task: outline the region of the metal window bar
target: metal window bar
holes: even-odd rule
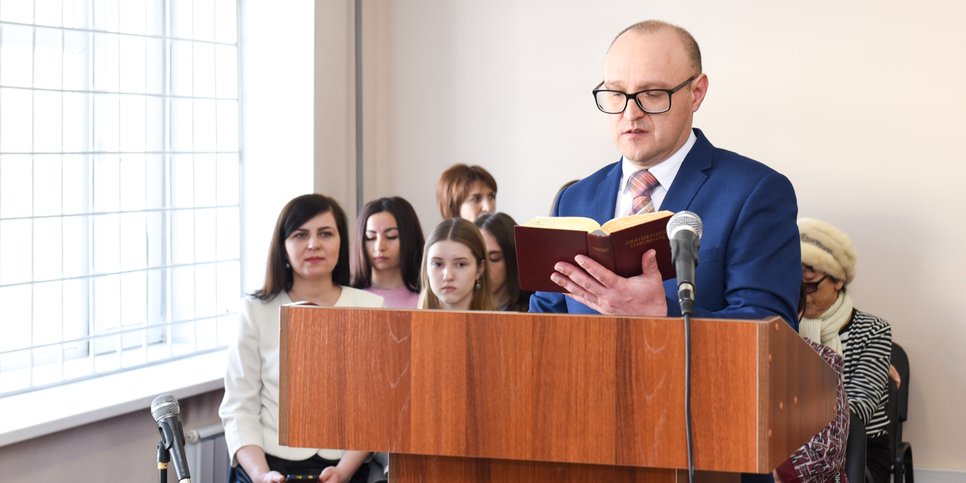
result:
[[[208,294],[217,298],[225,285],[241,294],[240,234],[242,225],[240,151],[238,143],[225,149],[218,138],[221,101],[235,102],[235,117],[230,120],[240,132],[239,72],[235,71],[235,93],[226,96],[220,89],[217,46],[234,47],[235,67],[239,68],[239,2],[233,1],[234,42],[218,41],[218,1],[210,8],[213,39],[199,39],[192,13],[191,37],[173,35],[172,2],[164,0],[161,10],[162,35],[122,32],[120,13],[117,20],[118,31],[95,27],[95,2],[84,3],[84,28],[67,25],[68,12],[63,9],[60,26],[40,25],[34,10],[31,23],[5,19],[3,8],[11,4],[0,5],[0,54],[14,46],[4,46],[4,29],[29,27],[30,87],[0,82],[0,107],[5,93],[30,92],[30,150],[10,149],[0,143],[0,186],[4,186],[3,163],[20,155],[29,160],[29,214],[7,214],[0,199],[0,251],[6,224],[29,221],[29,275],[0,280],[0,291],[29,287],[26,308],[28,345],[0,343],[0,397],[159,363],[219,349],[222,345],[218,321],[233,316],[214,301],[214,313],[198,313],[202,296],[198,284],[209,283]],[[104,181],[97,170],[104,157],[115,167],[117,184],[122,185],[124,160],[131,155],[160,157],[162,173],[160,192],[162,206],[130,208],[125,205],[123,186],[111,186],[114,210],[100,209],[95,200]],[[152,263],[148,240],[142,266],[124,267],[119,253],[111,270],[101,270],[98,253],[102,248],[96,224],[111,215],[117,248],[124,247],[123,215],[141,214],[144,227],[156,222],[161,263]],[[162,42],[161,93],[124,91],[121,38],[153,39]],[[145,141],[160,134],[161,149],[123,150],[124,128],[120,119],[123,98],[160,99],[160,132],[150,132],[152,123],[144,122]],[[200,44],[211,46],[211,68],[215,76],[208,95],[196,96],[194,54],[179,70],[190,74],[190,95],[173,92],[174,75],[172,47],[175,41],[188,43],[194,53]],[[172,220],[180,213],[190,213],[190,234],[199,233],[200,213],[217,223],[234,213],[231,233],[213,230],[214,253],[228,240],[235,240],[238,256],[199,260],[197,241],[180,239]],[[60,31],[60,80],[58,88],[38,86],[38,35],[40,31]],[[59,93],[60,149],[37,148],[38,93]],[[60,238],[60,277],[38,276],[38,220],[57,220]],[[55,156],[60,173],[56,181],[60,191],[60,213],[36,213],[37,179],[46,174],[38,172],[38,155]],[[123,276],[142,274],[144,287],[151,287],[150,274],[160,276],[159,291],[142,294],[143,320],[129,326],[124,319]],[[53,343],[41,331],[37,307],[44,295],[40,284],[54,284],[60,288],[58,335]],[[65,93],[81,97],[84,127],[83,149],[64,149],[68,144]],[[175,100],[191,102],[191,150],[174,149],[172,104]],[[80,337],[69,337],[67,293],[69,282],[81,282],[86,332]],[[116,87],[100,89],[98,64],[103,58],[97,42],[99,35],[116,41]],[[106,96],[116,97],[116,145],[100,150],[97,142],[104,114],[96,109]],[[190,204],[175,206],[172,180],[175,157],[190,156]],[[63,264],[71,255],[66,246],[68,220],[80,220],[82,250],[79,274],[65,275]],[[208,122],[215,149],[197,150],[196,105],[210,100],[214,111]],[[67,86],[67,53],[75,48],[83,53],[83,90]],[[176,316],[184,311],[176,297],[177,283],[171,276],[180,270],[190,270],[192,291],[186,317]],[[66,192],[68,184],[81,185],[86,206],[79,212],[67,205]],[[197,180],[199,156],[206,156],[214,175],[209,186]],[[99,300],[97,281],[114,283],[121,292],[113,294],[113,300]],[[219,197],[220,182],[239,188],[230,202],[224,203]],[[176,242],[188,245],[191,263],[176,263]],[[222,156],[234,157],[233,180],[223,180]],[[80,159],[83,179],[68,179],[67,163]],[[103,304],[117,315],[113,325],[99,326]],[[204,322],[211,322],[215,343],[199,343]],[[214,192],[215,203],[197,203],[197,194],[202,188]],[[37,381],[35,375],[39,366],[56,369],[56,374]],[[82,35],[83,45],[68,45],[67,31]],[[111,339],[112,351],[97,351],[97,341]],[[166,350],[163,358],[151,359],[147,354],[156,347]],[[127,355],[140,350],[140,363],[123,362]],[[116,358],[115,366],[99,367],[99,359]],[[26,376],[12,382],[3,377],[25,370]],[[66,369],[85,359],[89,370]],[[142,164],[144,188],[150,181],[149,169]],[[0,306],[0,321],[5,327],[12,322],[5,317],[4,307]],[[208,270],[207,282],[199,279],[199,270]],[[126,342],[129,335],[138,336],[139,344]],[[182,327],[189,327],[190,337],[184,338]],[[152,306],[160,310],[160,319],[152,311]],[[149,334],[162,330],[158,338]],[[5,127],[0,118],[0,135]],[[150,46],[145,41],[145,57]]]

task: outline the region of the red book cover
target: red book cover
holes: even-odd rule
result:
[[[656,250],[658,266],[663,278],[667,280],[676,276],[671,259],[670,246],[666,232],[666,225],[672,213],[668,210],[654,213],[617,218],[609,221],[602,226],[590,218],[576,217],[537,217],[523,225],[515,226],[515,236],[518,268],[521,288],[528,291],[540,291],[563,292],[563,289],[550,280],[554,265],[560,261],[574,262],[574,257],[578,254],[587,255],[622,277],[641,275],[641,258],[644,252],[652,248]]]

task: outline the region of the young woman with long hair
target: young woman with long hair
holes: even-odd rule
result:
[[[513,218],[506,214],[498,212],[481,214],[474,222],[480,230],[485,242],[487,271],[490,284],[492,301],[497,310],[527,312],[529,308],[529,300],[531,293],[521,290],[517,265],[514,228],[517,224]]]
[[[413,308],[417,306],[420,288],[419,278],[424,239],[418,218],[411,204],[401,197],[387,197],[373,200],[365,204],[357,219],[355,235],[352,245],[352,286],[382,296],[388,308]]]
[[[437,225],[425,244],[421,276],[422,288],[419,307],[426,309],[465,310],[492,310],[493,306],[490,297],[490,291],[485,262],[485,244],[479,231],[473,223],[461,218],[448,218]]]

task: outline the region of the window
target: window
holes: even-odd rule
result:
[[[240,186],[237,0],[4,0],[0,5],[0,396],[163,362],[224,347],[240,292]]]

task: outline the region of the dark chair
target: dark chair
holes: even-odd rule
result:
[[[866,480],[866,449],[867,443],[865,425],[856,414],[850,412],[849,432],[846,450],[845,467],[846,473],[849,483],[864,483]]]
[[[893,342],[892,347],[891,362],[901,377],[901,385],[896,391],[894,383],[890,382],[889,406],[888,407],[890,423],[889,429],[890,449],[894,455],[893,468],[894,483],[914,483],[913,464],[913,454],[910,443],[903,441],[902,427],[907,418],[910,381],[910,370],[908,358],[903,348],[898,344]]]

